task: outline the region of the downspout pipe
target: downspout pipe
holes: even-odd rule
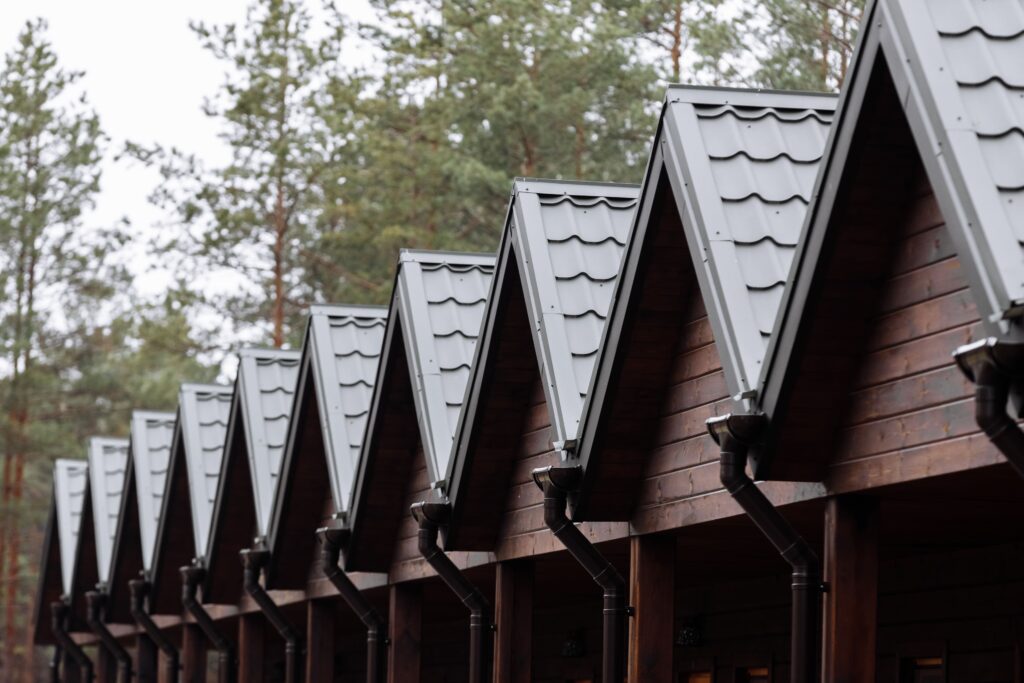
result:
[[[573,557],[603,590],[603,614],[602,681],[622,681],[624,676],[626,618],[629,612],[626,602],[626,582],[615,568],[571,521],[566,513],[568,495],[578,489],[583,470],[578,466],[550,466],[533,470],[532,475],[535,482],[543,491],[543,504],[545,524]]]
[[[954,353],[954,358],[962,371],[975,385],[975,418],[978,425],[1011,465],[1018,475],[1024,478],[1024,433],[1016,421],[1008,412],[1010,389],[1014,381],[1024,378],[1024,344],[991,337],[959,348]]]
[[[233,679],[233,655],[231,643],[219,630],[215,622],[197,598],[197,590],[205,575],[205,571],[198,563],[180,568],[183,581],[182,596],[182,603],[187,612],[195,619],[196,623],[217,652],[217,683],[231,683]]]
[[[458,597],[470,611],[469,683],[482,683],[487,679],[491,666],[490,662],[493,644],[493,627],[491,606],[482,593],[472,584],[438,545],[439,528],[449,522],[451,509],[448,504],[422,501],[411,505],[411,512],[418,525],[418,550],[422,556],[454,594]]]
[[[287,620],[280,608],[271,598],[259,581],[261,572],[269,560],[269,551],[263,548],[252,548],[239,551],[243,567],[243,585],[246,593],[252,597],[268,620],[285,641],[285,683],[299,683],[299,659],[301,643],[300,635]]]
[[[150,590],[150,584],[147,580],[140,578],[129,581],[130,597],[130,611],[136,623],[165,655],[165,673],[163,679],[170,683],[176,683],[178,676],[179,654],[177,648],[158,627],[152,619],[146,608],[146,599]]]
[[[819,607],[819,595],[822,589],[819,559],[811,547],[779,512],[747,474],[747,457],[749,446],[758,439],[767,421],[763,414],[738,414],[712,418],[707,421],[708,430],[720,447],[720,480],[730,494],[792,569],[791,654],[791,683],[812,683],[817,680],[818,647],[817,618]]]
[[[367,660],[366,665],[367,674],[366,679],[367,683],[384,683],[385,664],[386,622],[343,570],[339,567],[340,548],[347,542],[348,529],[324,527],[317,530],[316,534],[321,544],[320,559],[320,568],[325,577],[331,582],[343,599],[366,627]]]
[[[68,618],[69,606],[64,600],[51,602],[51,629],[59,648],[66,653],[77,663],[85,683],[93,683],[93,664],[79,644],[75,642],[66,629]]]
[[[87,614],[87,623],[92,631],[100,640],[102,644],[118,662],[119,678],[122,683],[128,683],[132,677],[132,659],[129,654],[108,629],[103,619],[103,609],[106,603],[106,593],[96,590],[86,592]]]
[[[52,657],[49,663],[50,679],[52,683],[60,683],[60,669],[61,659],[63,655],[63,651],[59,644],[54,646]]]

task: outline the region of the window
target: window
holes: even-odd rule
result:
[[[736,679],[737,683],[769,683],[769,667],[746,667],[737,671]]]
[[[945,672],[944,661],[942,657],[913,657],[904,659],[902,668],[903,672],[902,680],[906,683],[945,683]]]
[[[712,673],[708,671],[704,671],[700,672],[693,672],[688,674],[683,683],[712,683]]]

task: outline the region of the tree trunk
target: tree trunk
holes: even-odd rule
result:
[[[670,52],[672,67],[673,81],[678,83],[681,78],[682,35],[682,2],[677,2],[675,6],[673,20],[673,27],[671,35],[672,41]]]

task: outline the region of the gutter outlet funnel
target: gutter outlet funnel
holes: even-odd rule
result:
[[[178,676],[179,653],[177,649],[155,623],[146,609],[146,599],[150,589],[150,583],[142,578],[129,581],[131,613],[138,626],[144,630],[146,634],[165,655],[166,668],[163,678],[169,683],[176,683]]]
[[[975,415],[976,423],[1007,460],[1020,477],[1024,478],[1024,434],[1017,422],[1008,412],[1008,403],[1012,384],[1024,377],[1024,344],[990,338],[957,348],[953,355],[962,372],[975,384]]]
[[[818,647],[817,618],[819,607],[819,594],[822,588],[819,561],[815,552],[765,496],[746,473],[748,447],[758,439],[768,421],[763,414],[737,414],[712,418],[707,421],[708,430],[720,447],[720,476],[721,482],[747,515],[792,568],[791,656],[791,683],[812,683],[817,680]]]
[[[87,604],[87,622],[91,630],[100,640],[103,646],[118,661],[119,679],[124,683],[128,683],[132,677],[132,658],[109,630],[103,620],[103,609],[106,603],[106,593],[97,590],[86,592],[85,596]]]
[[[58,644],[58,649],[66,653],[75,661],[79,668],[85,683],[92,683],[94,676],[92,662],[78,644],[71,637],[66,630],[68,619],[69,606],[65,601],[61,600],[51,603],[51,627],[54,637]]]
[[[316,534],[321,544],[320,559],[320,568],[325,577],[330,581],[348,605],[366,627],[367,665],[366,683],[384,683],[386,632],[385,620],[381,617],[368,600],[339,566],[340,549],[348,541],[348,529],[329,527],[317,529]]]
[[[535,482],[542,490],[544,495],[544,520],[546,525],[574,558],[603,590],[603,614],[602,681],[622,681],[624,674],[626,617],[628,613],[625,581],[615,568],[571,521],[566,514],[568,495],[577,490],[582,476],[582,469],[578,466],[550,466],[533,470],[532,475]]]
[[[243,567],[243,583],[245,592],[252,597],[268,620],[285,641],[285,683],[299,683],[299,660],[301,638],[286,618],[280,608],[273,600],[260,583],[260,575],[269,560],[269,551],[263,548],[252,548],[240,551],[240,557]]]
[[[205,576],[205,571],[198,563],[180,568],[183,581],[182,603],[185,608],[192,616],[204,634],[214,647],[217,652],[217,683],[230,683],[233,679],[233,655],[230,641],[219,631],[215,622],[196,597],[198,586]]]
[[[490,604],[484,596],[463,574],[438,545],[439,528],[449,522],[451,509],[448,504],[422,501],[411,505],[411,512],[418,525],[418,548],[420,553],[445,583],[470,611],[469,683],[483,683],[488,677],[491,666],[491,657],[493,649],[493,625]]]

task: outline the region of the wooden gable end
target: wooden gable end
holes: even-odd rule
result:
[[[195,543],[193,529],[192,510],[189,499],[189,488],[187,468],[183,446],[179,442],[171,455],[166,493],[162,505],[160,528],[158,533],[151,579],[153,586],[150,598],[150,613],[155,614],[178,614],[182,612],[181,595],[181,577],[179,569],[190,564],[193,558]]]
[[[122,498],[117,535],[115,540],[108,592],[107,611],[107,621],[122,623],[134,623],[130,609],[130,596],[128,581],[138,578],[143,567],[137,491],[134,474],[134,464],[129,457],[125,478],[125,489]]]
[[[51,500],[42,548],[42,553],[39,577],[39,585],[33,613],[33,645],[48,645],[54,643],[51,625],[51,604],[61,599],[63,591],[62,585],[61,564],[56,506],[55,500]]]
[[[615,355],[603,405],[595,407],[601,411],[599,425],[593,436],[583,490],[574,503],[574,517],[583,520],[629,520],[633,514],[642,482],[651,470],[651,454],[662,453],[661,461],[674,459],[672,455],[664,456],[664,449],[693,436],[700,442],[705,432],[702,417],[698,429],[685,428],[687,405],[709,404],[727,394],[697,285],[677,206],[667,177],[662,172],[645,224],[637,235],[639,254],[629,293],[628,309],[615,348],[607,351]],[[694,388],[701,388],[704,395],[694,403],[688,393]],[[666,462],[664,470],[673,466]]]
[[[217,512],[213,519],[207,561],[207,574],[203,587],[203,601],[215,603],[236,603],[244,594],[243,585],[243,570],[239,552],[253,545],[257,522],[249,459],[246,449],[246,436],[243,421],[233,414],[229,424],[233,425],[234,433],[228,434],[217,494],[219,501],[216,506]]]
[[[278,492],[280,516],[276,531],[278,547],[274,548],[268,575],[270,587],[280,589],[302,589],[309,575],[310,559],[316,556],[319,546],[314,534],[322,522],[335,512],[330,490],[330,477],[327,465],[323,433],[311,368],[305,367],[299,382],[300,394],[295,404],[295,441],[290,447],[293,455],[283,461],[291,470],[281,472]]]
[[[521,280],[514,256],[506,261],[507,267],[499,270],[497,311],[493,328],[484,335],[491,345],[484,355],[482,386],[472,418],[468,414],[465,419],[476,419],[464,463],[457,497],[453,497],[453,520],[446,531],[445,544],[446,549],[475,550],[493,550],[498,543],[502,517],[508,509],[505,504],[510,486],[517,486],[522,476],[516,464],[520,457],[525,423],[538,409],[533,397],[540,386],[540,372],[531,332]],[[542,389],[540,411],[547,427],[550,423]],[[550,437],[544,432],[544,448],[550,448]]]
[[[835,491],[848,491],[898,482],[1000,460],[992,447],[976,435],[970,384],[953,364],[952,350],[984,335],[975,302],[884,61],[880,54],[861,109],[803,316],[805,329],[794,349],[785,398],[774,419],[774,435],[770,445],[772,479],[823,480]]]
[[[349,571],[384,572],[389,570],[399,527],[404,517],[409,517],[409,505],[406,501],[415,466],[425,467],[420,440],[409,369],[404,346],[400,319],[391,321],[392,340],[384,345],[391,352],[382,359],[384,376],[378,384],[374,420],[370,427],[374,433],[368,434],[367,444],[372,444],[372,450],[363,450],[361,470],[353,503],[352,536],[344,552],[345,568]],[[420,477],[426,478],[425,468]]]

